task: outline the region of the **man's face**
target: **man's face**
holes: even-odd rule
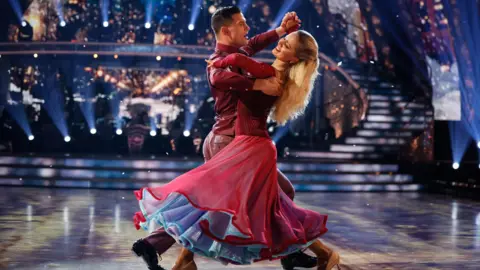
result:
[[[230,43],[231,46],[240,47],[247,45],[248,41],[248,37],[247,36],[250,29],[250,28],[247,23],[245,18],[242,13],[237,13],[239,14],[234,14],[232,17],[232,21],[231,25],[227,26],[223,29],[223,33],[227,36],[228,36],[231,44]]]

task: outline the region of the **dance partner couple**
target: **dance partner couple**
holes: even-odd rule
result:
[[[164,269],[158,266],[157,252],[160,256],[176,241],[185,246],[173,269],[197,269],[193,257],[193,252],[213,258],[224,263],[245,264],[260,260],[281,258],[284,269],[293,269],[297,267],[316,267],[320,269],[330,269],[339,264],[339,255],[321,243],[317,238],[326,232],[327,216],[296,206],[293,202],[294,191],[292,185],[276,167],[276,150],[266,130],[266,121],[270,114],[280,125],[302,113],[308,103],[315,79],[318,74],[318,45],[312,36],[304,31],[297,31],[300,21],[295,13],[286,13],[280,28],[246,39],[249,28],[241,11],[236,7],[219,8],[212,16],[212,27],[216,35],[217,43],[215,52],[210,58],[207,70],[207,75],[215,102],[216,122],[204,145],[205,164],[182,175],[162,187],[144,188],[135,192],[141,211],[136,213],[134,220],[136,227],[155,231],[149,236],[136,242],[132,249],[139,256],[144,258],[150,269]],[[272,52],[276,59],[272,66],[255,61],[249,57],[276,41],[286,33],[290,34],[279,42]],[[311,257],[300,251],[309,247],[317,256],[312,265]],[[247,78],[241,71],[249,73]]]

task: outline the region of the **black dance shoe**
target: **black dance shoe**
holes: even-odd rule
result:
[[[291,254],[286,257],[281,259],[281,264],[284,270],[292,270],[296,268],[297,267],[308,268],[312,268],[316,266],[317,266],[317,258],[315,257],[310,256],[300,251]]]
[[[150,270],[166,270],[166,269],[158,265],[158,259],[157,254],[155,249],[151,244],[146,241],[142,239],[140,239],[135,242],[132,247],[132,251],[139,257],[142,257],[145,262]]]

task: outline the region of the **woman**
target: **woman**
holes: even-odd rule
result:
[[[297,207],[280,189],[277,181],[276,150],[266,130],[266,122],[270,113],[275,120],[282,124],[302,113],[309,99],[317,73],[318,63],[318,45],[312,36],[304,31],[297,31],[284,38],[273,51],[276,58],[273,67],[263,63],[259,63],[245,56],[238,54],[231,55],[224,59],[210,64],[221,67],[234,65],[244,69],[259,78],[276,75],[285,79],[284,91],[280,97],[268,96],[259,91],[241,92],[239,98],[236,125],[236,137],[228,146],[203,165],[184,174],[164,186],[152,188],[145,188],[135,193],[140,203],[141,212],[137,213],[134,219],[137,228],[151,229],[155,226],[163,226],[168,233],[189,250],[225,263],[244,264],[267,259],[275,259],[308,247],[318,256],[317,269],[330,269],[339,264],[339,255],[322,244],[317,238],[327,232],[326,226],[327,216],[308,210]]]

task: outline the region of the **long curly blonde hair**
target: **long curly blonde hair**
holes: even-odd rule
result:
[[[319,64],[318,55],[318,44],[312,35],[305,31],[297,30],[298,46],[296,49],[296,57],[300,60],[291,66],[286,71],[287,77],[284,89],[281,95],[275,103],[270,116],[278,123],[283,125],[289,120],[294,119],[303,113],[310,100],[312,90],[316,79],[318,75],[318,68]]]

